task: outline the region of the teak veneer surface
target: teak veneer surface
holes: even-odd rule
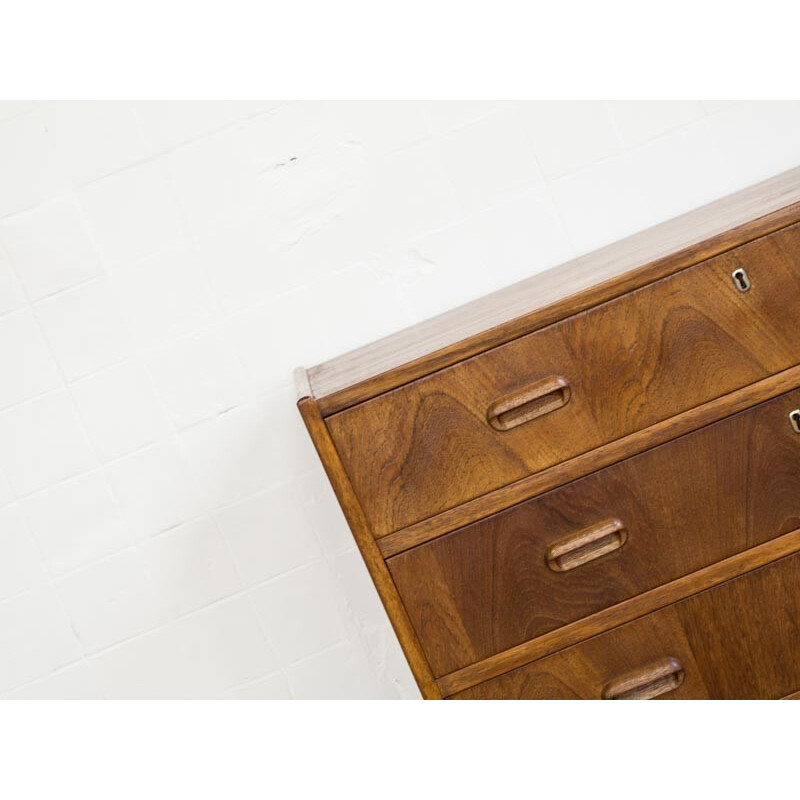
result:
[[[588,615],[800,527],[800,437],[789,424],[789,412],[800,407],[800,389],[617,464],[388,560],[388,566],[437,678]],[[608,539],[616,549],[565,571],[555,571],[545,563],[549,546],[609,520],[618,520],[626,538],[623,544]]]
[[[800,167],[315,368],[297,371],[299,409],[424,698],[595,698],[792,697],[800,684],[800,421],[788,420],[800,401]]]
[[[321,411],[325,416],[576,313],[613,298],[800,219],[800,167],[781,174],[672,219],[395,334],[309,369],[307,391],[318,399]]]
[[[800,226],[795,225],[770,235],[327,418],[326,423],[374,535],[380,537],[401,529],[797,364],[800,359],[797,310],[800,306]],[[486,418],[494,403],[560,375],[570,384],[571,398],[551,412],[507,430],[496,430]],[[745,294],[736,289],[730,273],[743,266],[748,272],[754,288]]]
[[[448,697],[555,653],[703,591],[722,584],[745,573],[787,556],[800,552],[800,530],[795,530],[643,593],[577,621],[556,629],[539,637],[437,679],[442,695]]]
[[[683,683],[659,697],[674,699],[779,699],[797,690],[800,677],[800,553],[785,558],[586,641],[455,695],[453,699],[601,699],[609,684],[668,659],[674,659],[683,667]]]
[[[387,558],[499,512],[622,460],[629,458],[765,401],[772,399],[800,385],[800,366],[795,366],[750,385],[665,420],[519,481],[377,540],[381,553]]]

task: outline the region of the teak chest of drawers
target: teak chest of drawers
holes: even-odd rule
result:
[[[298,372],[299,408],[424,697],[477,699],[780,698],[800,691],[800,169],[791,171],[325,364]]]

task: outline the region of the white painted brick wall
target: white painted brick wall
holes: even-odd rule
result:
[[[370,340],[800,163],[800,104],[691,102],[667,103],[50,103],[0,103],[0,695],[11,697],[239,697],[244,698],[417,697],[417,691],[294,407],[290,372]]]

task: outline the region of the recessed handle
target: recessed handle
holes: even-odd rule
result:
[[[564,406],[569,402],[571,391],[569,382],[561,376],[553,376],[533,384],[522,391],[497,401],[490,406],[487,412],[487,419],[490,425],[497,430],[505,431],[554,411]]]
[[[575,568],[621,548],[627,540],[627,532],[622,522],[617,519],[603,522],[560,540],[550,545],[546,552],[546,563],[551,570],[558,572],[565,572]]]
[[[677,689],[683,682],[685,675],[681,664],[675,657],[667,657],[611,682],[604,687],[602,694],[603,699],[610,700],[643,700],[652,699]]]
[[[800,409],[797,409],[789,413],[789,418],[793,429],[796,433],[800,434]]]

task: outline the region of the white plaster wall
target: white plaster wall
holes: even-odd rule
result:
[[[0,103],[0,695],[8,697],[262,697],[409,698],[419,696],[294,407],[290,369],[327,358],[800,163],[800,103],[669,103]]]

